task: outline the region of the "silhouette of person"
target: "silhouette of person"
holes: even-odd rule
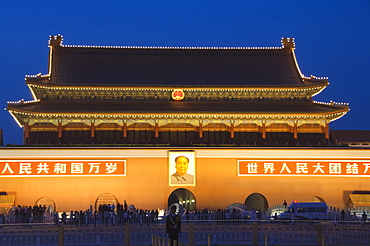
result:
[[[169,235],[170,242],[170,246],[178,246],[178,234],[181,233],[181,219],[179,215],[177,214],[176,213],[176,207],[177,206],[173,205],[170,210],[170,214],[166,217],[166,233],[170,234]],[[176,240],[176,245],[175,243]]]
[[[189,164],[189,160],[187,157],[183,156],[179,156],[175,158],[175,163],[176,171],[175,173],[171,175],[171,184],[194,184],[194,176],[190,174],[187,173],[188,168]]]
[[[367,215],[365,211],[362,215],[362,225],[364,225],[365,224],[367,220]]]
[[[286,209],[287,206],[287,204],[286,200],[284,200],[283,205]]]

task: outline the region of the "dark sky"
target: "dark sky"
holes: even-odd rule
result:
[[[7,101],[31,100],[32,96],[24,81],[25,75],[47,74],[48,44],[49,35],[64,35],[64,44],[77,45],[165,46],[190,46],[205,47],[212,46],[235,47],[281,47],[281,37],[295,37],[297,59],[301,70],[307,76],[311,75],[329,77],[330,85],[313,100],[326,102],[332,101],[349,103],[350,111],[347,115],[331,123],[331,129],[370,130],[370,96],[370,0],[347,0],[293,1],[261,0],[227,1],[182,1],[178,0],[168,1],[126,1],[122,0],[110,1],[80,0],[68,1],[0,0],[0,81],[0,101],[2,108],[6,108]],[[7,111],[0,110],[0,127],[4,132],[4,143],[22,144],[22,130]]]

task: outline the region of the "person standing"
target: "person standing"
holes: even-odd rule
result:
[[[170,210],[170,214],[167,216],[166,221],[166,233],[170,234],[169,235],[170,242],[170,246],[178,246],[178,234],[181,233],[181,219],[179,215],[177,214],[176,213],[176,207],[177,206],[173,205]],[[176,245],[175,243],[176,240]]]
[[[365,211],[362,215],[362,225],[366,225],[365,224],[367,220],[367,215]]]
[[[341,212],[341,224],[343,224],[345,220],[345,212],[343,209]]]

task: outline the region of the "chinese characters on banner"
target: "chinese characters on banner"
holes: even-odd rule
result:
[[[8,160],[0,160],[0,177],[41,176],[110,176],[126,176],[126,160]]]
[[[276,160],[270,159],[272,160],[238,160],[238,176],[342,176],[365,177],[370,177],[370,160]]]

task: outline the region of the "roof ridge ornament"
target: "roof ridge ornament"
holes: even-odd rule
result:
[[[291,49],[292,47],[294,50],[295,46],[294,38],[284,38],[284,36],[281,40],[281,41],[283,48]]]
[[[63,40],[63,36],[59,34],[55,36],[48,36],[50,37],[49,41],[49,45],[50,47],[52,46],[56,47],[58,46],[62,46]]]

